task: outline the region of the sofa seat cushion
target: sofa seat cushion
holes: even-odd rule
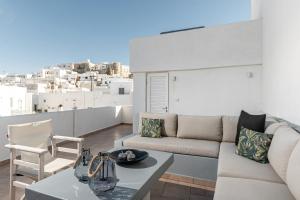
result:
[[[275,172],[270,164],[262,164],[248,159],[244,157],[240,156],[235,153],[236,147],[234,143],[228,143],[222,142],[220,148],[218,168],[218,176],[227,177],[246,178],[251,179],[255,179],[274,182],[283,183],[283,181]]]
[[[137,135],[123,141],[123,144],[125,147],[143,149],[148,149],[162,151],[175,153],[180,154],[184,154],[200,156],[211,157],[218,158],[219,147],[220,143],[219,142],[203,140],[189,139],[184,139],[172,137],[152,138],[147,138]]]
[[[295,200],[295,199],[290,192],[288,188],[285,184],[249,179],[238,178],[224,177],[218,177],[215,191],[214,200]]]
[[[179,115],[178,118],[178,126],[177,137],[181,138],[190,139],[208,140],[217,141],[222,141],[222,121],[220,116],[197,116]]]

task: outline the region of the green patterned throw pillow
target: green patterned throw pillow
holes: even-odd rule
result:
[[[273,135],[262,133],[247,129],[243,127],[242,128],[240,132],[239,141],[236,151],[236,154],[240,155],[249,159],[262,163],[268,163],[268,158],[267,158],[269,147],[270,147]]]
[[[162,127],[163,121],[162,119],[158,119],[142,118],[142,123],[141,136],[143,137],[160,138],[161,136]]]

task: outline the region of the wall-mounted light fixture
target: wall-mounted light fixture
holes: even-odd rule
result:
[[[254,75],[253,72],[247,72],[247,77],[249,78],[253,78]]]

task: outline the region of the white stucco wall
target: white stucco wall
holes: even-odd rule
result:
[[[130,60],[131,72],[146,72],[161,71],[184,70],[230,66],[237,66],[261,64],[262,59],[261,48],[261,20],[255,20],[253,21],[249,21],[200,29],[167,34],[135,39],[130,42]]]
[[[147,73],[156,72],[160,71],[169,73],[169,112],[181,114],[198,115],[236,115],[243,109],[253,112],[261,112],[261,64],[262,60],[261,47],[261,20],[250,21],[197,30],[187,31],[164,35],[135,39],[131,41],[130,48],[130,62],[131,70],[134,74],[133,113],[133,129],[136,133],[138,124],[138,113],[146,110],[147,101],[146,84]],[[176,82],[172,81],[174,76],[176,76]]]
[[[206,69],[187,71],[173,71],[169,72],[169,112],[174,113],[190,115],[238,115],[242,109],[255,113],[261,112],[261,65],[255,66],[247,66],[224,68]],[[176,81],[174,81],[174,77],[176,77]]]
[[[133,88],[134,86],[133,95],[133,110],[132,114],[133,120],[133,132],[137,132],[137,125],[139,117],[139,112],[143,112],[146,111],[146,73],[134,73],[133,78]]]
[[[133,110],[133,106],[131,105],[127,106],[122,106],[122,122],[128,124],[132,124],[133,122],[133,118],[132,114]]]
[[[300,77],[300,22],[300,11],[299,13],[300,4],[300,0],[263,0],[263,5],[262,9],[263,21],[262,25],[263,29],[263,71],[262,75],[263,81],[263,105],[264,111],[272,115],[283,118],[297,124],[300,124]]]
[[[77,137],[92,132],[109,127],[115,125],[122,123],[122,107],[120,106],[111,106],[107,107],[93,108],[77,110],[76,113],[74,122],[75,126],[75,136]]]
[[[222,115],[238,115],[242,108],[253,113],[262,113],[261,90],[261,65],[252,65],[250,66],[241,66],[203,69],[179,71],[169,71],[169,112],[173,113],[191,115],[201,115],[205,116]],[[146,73],[138,73],[134,75],[133,115],[133,131],[137,133],[138,121],[138,113],[146,111],[147,96],[146,91]],[[177,81],[173,81],[175,76]]]

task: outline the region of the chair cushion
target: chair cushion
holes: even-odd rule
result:
[[[219,143],[214,141],[201,140],[189,139],[184,139],[172,137],[152,138],[148,138],[137,135],[123,141],[123,145],[126,147],[133,148],[148,149],[162,151],[175,153],[180,154],[184,154],[201,156],[212,157],[217,158],[219,150]]]
[[[235,139],[237,131],[238,117],[236,116],[222,116],[223,133],[223,137],[222,141],[225,142],[235,142]]]
[[[242,110],[238,121],[236,138],[235,140],[235,144],[238,145],[239,138],[239,134],[242,127],[259,132],[264,132],[265,128],[266,114],[260,115],[253,115],[248,113]]]
[[[285,181],[286,181],[286,174],[288,163],[290,156],[300,137],[299,133],[296,132],[296,131],[289,127],[285,126],[280,126],[282,127],[278,128],[274,135],[268,154],[268,158],[270,163],[279,176]]]
[[[141,133],[142,127],[142,118],[161,119],[165,120],[164,121],[164,125],[161,134],[162,136],[175,137],[176,137],[177,131],[177,116],[178,115],[169,113],[161,114],[157,114],[151,113],[143,112],[139,114],[139,127],[138,132]]]
[[[238,155],[235,153],[236,147],[234,143],[228,143],[222,142],[220,148],[218,168],[218,176],[227,177],[245,178],[250,179],[254,179],[268,181],[272,182],[283,183],[283,181],[275,172],[270,164],[262,164],[248,159]]]
[[[294,196],[296,199],[300,199],[300,191],[299,187],[300,183],[300,141],[299,141],[293,151],[290,157],[287,170],[287,184],[291,192]]]
[[[219,116],[193,116],[179,115],[178,118],[178,126],[177,137],[181,138],[207,140],[217,141],[221,141],[222,139],[222,126],[221,117]]]
[[[276,183],[264,181],[249,179],[238,178],[224,177],[218,177],[214,196],[214,200],[295,200],[295,199],[285,184]]]

